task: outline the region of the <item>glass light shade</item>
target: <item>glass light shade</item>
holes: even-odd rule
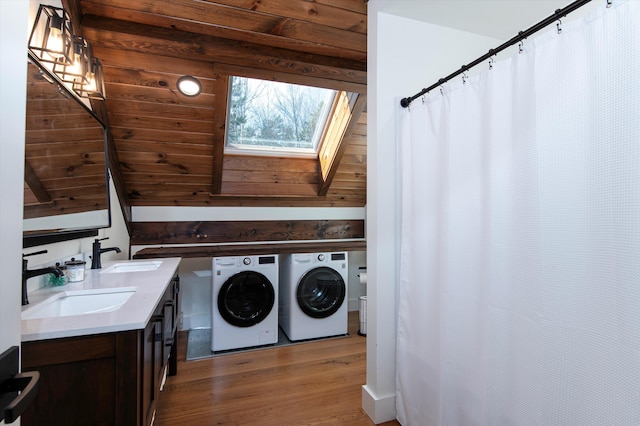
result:
[[[101,62],[96,58],[91,58],[88,72],[85,75],[84,79],[79,78],[74,81],[72,87],[75,92],[81,97],[92,99],[105,100],[104,76]]]
[[[71,64],[73,52],[73,33],[71,21],[64,9],[52,6],[40,5],[35,20],[29,40],[28,48],[42,62],[52,63]]]
[[[90,68],[90,49],[85,39],[79,36],[75,36],[74,38],[72,54],[72,64],[67,64],[60,61],[55,61],[53,69],[54,73],[64,82],[73,84],[76,80],[80,79],[80,83],[87,84],[87,75]]]
[[[177,83],[177,87],[180,92],[186,96],[196,96],[201,93],[202,87],[200,82],[195,78],[191,76],[183,76],[178,79]]]

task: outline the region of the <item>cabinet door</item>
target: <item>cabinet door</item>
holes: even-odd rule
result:
[[[142,419],[141,424],[146,425],[151,425],[155,411],[157,395],[157,389],[159,385],[158,378],[158,370],[160,369],[162,353],[161,341],[158,337],[162,332],[162,316],[154,315],[144,331],[142,350],[142,411]]]
[[[173,335],[176,330],[177,332],[178,320],[178,309],[179,276],[174,277],[170,286],[165,296],[167,301],[165,303],[165,339],[171,340],[167,342],[169,345],[173,344]]]
[[[173,329],[172,327],[173,332],[176,332],[178,327],[179,307],[179,298],[180,284],[180,280],[179,276],[175,276],[172,281],[173,297],[174,305],[173,316],[172,321],[173,319]]]
[[[116,379],[117,366],[115,356],[113,335],[106,335],[46,340],[22,343],[22,371],[38,370],[41,375],[41,381],[36,398],[21,416],[21,424],[26,426],[75,425],[116,425],[116,414],[114,409],[117,400]]]
[[[171,300],[164,303],[164,320],[163,343],[163,363],[166,363],[169,358],[171,348],[173,344],[173,319],[175,308],[175,302]]]
[[[164,348],[165,352],[164,357],[164,363],[168,360],[167,373],[169,376],[173,376],[177,374],[177,357],[178,335],[179,299],[179,277],[175,275],[170,286],[170,293],[166,296],[172,300],[166,304],[165,315],[165,344]]]
[[[160,313],[159,317],[158,328],[156,329],[156,333],[154,345],[154,375],[155,379],[154,384],[154,398],[157,399],[163,379],[165,362],[164,361],[165,346],[164,345],[164,325],[166,321],[164,315]],[[163,312],[163,308],[162,310],[159,312]]]

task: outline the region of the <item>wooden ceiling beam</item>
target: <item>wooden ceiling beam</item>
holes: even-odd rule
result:
[[[132,244],[140,245],[151,244],[175,244],[204,243],[255,242],[259,241],[268,243],[282,240],[291,241],[338,240],[364,238],[364,221],[360,219],[345,220],[291,220],[271,221],[267,220],[255,221],[182,221],[169,223],[165,222],[135,222],[132,237]]]
[[[342,91],[361,93],[366,93],[366,84],[346,81],[332,80],[328,80],[325,78],[281,72],[275,72],[271,70],[264,70],[251,67],[233,65],[216,63],[213,68],[217,74],[225,74],[235,76],[253,78],[271,81],[325,88]]]
[[[330,86],[331,89],[351,92],[366,93],[366,84],[334,80],[328,81],[324,78],[318,78],[308,75],[302,75],[258,69],[251,66],[242,66],[219,63],[206,62],[199,60],[161,56],[140,51],[126,51],[98,45],[94,45],[93,49],[94,55],[99,58],[109,58],[103,61],[106,81],[110,82],[116,76],[122,75],[123,70],[130,70],[142,73],[159,73],[166,74],[165,78],[147,84],[154,84],[159,87],[165,87],[169,85],[174,85],[174,81],[183,75],[191,75],[200,79],[209,79],[213,81],[221,75],[229,75],[320,87]],[[170,74],[174,75],[173,79],[168,78]]]
[[[320,5],[304,0],[296,0],[312,7],[321,8],[322,16],[296,13],[297,19],[280,15],[263,13],[255,10],[249,5],[233,7],[215,2],[184,0],[151,0],[131,2],[130,0],[82,0],[83,12],[88,15],[94,15],[194,33],[264,45],[313,54],[366,62],[366,15],[331,6]],[[292,12],[291,0],[286,0],[286,4],[279,7],[281,11]],[[273,5],[266,5],[270,10],[274,12]]]
[[[30,189],[40,204],[41,203],[47,203],[52,201],[52,199],[45,188],[42,184],[37,175],[31,167],[29,163],[25,159],[24,172],[25,177],[24,179],[26,184]]]
[[[242,10],[261,14],[264,16],[283,17],[308,23],[319,24],[327,27],[365,34],[367,33],[367,17],[366,12],[356,12],[318,2],[313,2],[306,0],[273,0],[261,2],[257,2],[254,0],[202,0],[205,2],[216,6],[223,5]]]
[[[326,82],[322,87],[333,88],[338,81],[360,84],[366,87],[366,63],[312,55],[250,43],[146,25],[92,15],[85,15],[83,19],[83,33],[92,45],[135,52],[139,52],[179,59],[193,60],[259,69],[276,73],[313,78]],[[108,61],[103,60],[105,66],[109,66]],[[137,67],[145,67],[142,63]]]
[[[329,5],[337,7],[359,13],[367,14],[367,6],[368,0],[352,0],[348,1],[342,0],[314,0],[316,3]]]
[[[194,60],[194,58],[176,58],[152,54],[142,49],[138,51],[125,51],[115,48],[106,47],[99,44],[92,45],[93,52],[95,57],[100,58],[105,69],[105,77],[109,82],[109,68],[116,69],[120,68],[125,69],[168,74],[174,74],[176,79],[181,76],[186,74],[199,78],[215,78],[215,74],[211,63]]]
[[[322,197],[316,196],[287,196],[267,195],[263,196],[249,195],[213,195],[206,193],[194,194],[190,193],[182,196],[178,196],[161,191],[157,193],[139,193],[132,197],[132,205],[137,206],[180,206],[203,207],[217,206],[248,207],[362,207],[366,202],[364,194],[352,195],[337,195]]]

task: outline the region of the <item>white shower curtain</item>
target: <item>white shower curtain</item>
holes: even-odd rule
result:
[[[603,6],[581,20],[563,24],[563,32],[553,29],[523,43],[524,51],[465,81],[450,82],[399,112],[402,231],[397,352],[397,419],[405,426],[432,426],[511,425],[640,426],[640,1],[614,1],[610,9]]]

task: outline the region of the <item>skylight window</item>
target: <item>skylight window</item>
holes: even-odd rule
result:
[[[230,82],[229,107],[227,116],[226,151],[237,153],[241,152],[286,155],[317,155],[318,144],[323,133],[336,91],[327,89],[240,77],[232,77]]]

